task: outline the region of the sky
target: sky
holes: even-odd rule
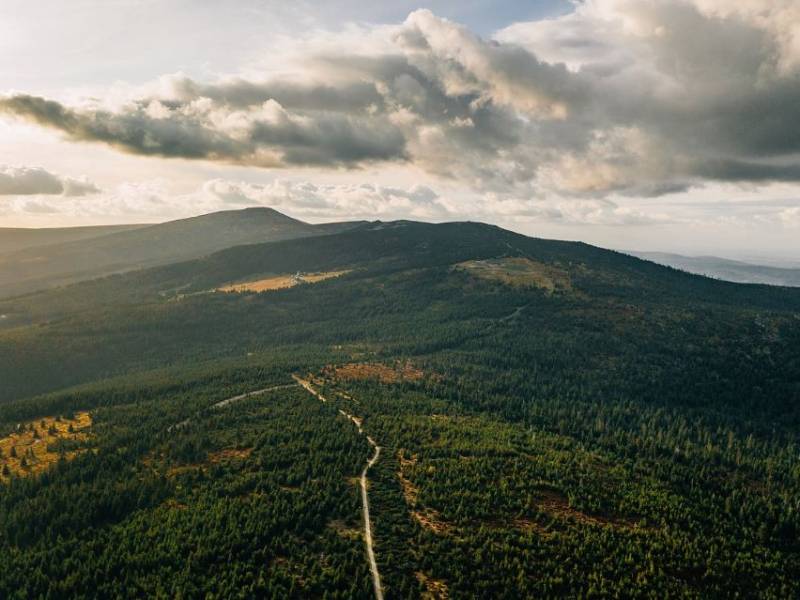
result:
[[[409,2],[213,0],[4,0],[0,5],[0,227],[46,227],[159,221],[248,206],[268,206],[310,222],[351,219],[479,220],[535,236],[586,241],[606,247],[771,260],[800,260],[800,28],[800,4],[794,0],[510,0],[413,3]]]

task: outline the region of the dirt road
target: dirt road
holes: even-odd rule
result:
[[[271,391],[294,387],[298,384],[281,384],[249,392],[225,399],[210,406],[213,409],[218,409],[223,408],[233,403],[246,398],[266,393]],[[191,418],[188,418],[167,428],[167,432],[180,429],[189,425]]]
[[[365,434],[362,428],[362,419],[348,413],[339,408],[340,413],[355,424],[360,435],[365,435],[368,442],[374,449],[374,453],[365,466],[361,474],[360,481],[364,527],[364,536],[376,600],[383,600],[383,591],[374,551],[367,489],[368,485],[367,475],[369,470],[379,459],[381,448],[373,438]],[[327,402],[326,398],[308,381],[293,374],[295,381],[322,402]]]

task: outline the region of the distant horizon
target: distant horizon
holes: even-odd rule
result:
[[[624,253],[661,254],[679,256],[687,258],[716,258],[740,262],[748,265],[789,269],[800,269],[800,256],[792,254],[752,254],[720,251],[713,253],[658,249],[645,249],[632,247],[614,246],[588,242],[582,239],[577,239],[551,237],[529,232],[516,230],[512,227],[502,226],[505,229],[531,237],[574,242],[585,242],[598,247]],[[224,209],[190,215],[176,219],[154,220],[149,221],[98,223],[83,225],[28,227],[0,226],[0,230],[4,229],[27,230],[54,230],[59,229],[126,226],[140,226],[145,227],[177,220],[189,219],[224,212],[236,212],[254,209],[266,209],[273,210],[288,217],[312,224],[355,221],[379,221],[388,222],[405,220],[435,224],[457,222],[473,222],[501,226],[500,224],[470,219],[460,219],[433,221],[421,218],[409,219],[399,218],[395,219],[367,218],[317,219],[304,219],[293,215],[289,212],[266,206],[254,205],[233,209]]]

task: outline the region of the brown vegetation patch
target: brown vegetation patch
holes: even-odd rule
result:
[[[518,518],[513,520],[509,523],[512,528],[528,531],[533,530],[543,530],[543,528],[540,524],[535,521],[528,519],[522,518]]]
[[[508,257],[504,258],[466,261],[455,265],[453,269],[466,271],[472,276],[486,280],[495,281],[516,287],[533,287],[545,290],[550,293],[573,290],[568,272],[562,269],[523,257]]]
[[[534,520],[526,518],[513,518],[515,519],[505,520],[498,519],[480,522],[475,524],[475,526],[483,526],[495,530],[516,530],[524,532],[534,532],[543,537],[549,537],[553,535],[553,532],[544,527],[542,524]]]
[[[421,595],[421,599],[426,600],[447,600],[449,597],[449,591],[445,582],[441,580],[437,580],[420,571],[415,573],[417,579],[425,588],[425,592]]]
[[[220,464],[232,461],[238,461],[245,460],[252,454],[253,448],[226,448],[208,454],[207,459],[203,462],[174,465],[167,469],[166,474],[167,478],[173,478],[181,474],[196,471],[206,471],[210,465]],[[141,460],[143,464],[154,471],[158,471],[156,464],[156,456],[150,455]],[[165,459],[162,453],[160,460]]]
[[[376,380],[385,384],[394,384],[406,381],[420,381],[424,376],[424,372],[413,365],[410,361],[397,363],[393,366],[377,363],[351,363],[339,366],[327,366],[323,371],[323,375],[327,378],[347,381],[368,380]]]
[[[19,424],[14,432],[0,440],[0,481],[6,481],[12,476],[28,476],[40,473],[59,460],[62,455],[67,461],[73,458],[82,450],[72,450],[61,452],[52,447],[57,443],[63,441],[83,442],[88,439],[87,429],[92,425],[92,418],[88,412],[80,412],[70,419],[58,417],[47,417]]]
[[[189,463],[191,464],[179,465],[173,466],[168,469],[166,475],[168,478],[172,478],[176,477],[181,474],[196,471],[205,471],[206,465],[199,463]]]
[[[402,449],[398,451],[398,459],[401,469],[415,466],[418,461],[418,456],[415,454],[406,457],[405,451]]]
[[[407,504],[411,509],[410,514],[421,526],[438,534],[447,534],[452,530],[452,526],[441,519],[440,514],[436,510],[429,508],[414,510],[417,506],[417,502],[419,494],[419,488],[412,483],[410,479],[405,476],[405,469],[412,468],[417,464],[417,455],[406,456],[404,450],[398,451],[398,459],[400,467],[397,473],[398,478],[402,486],[404,498]]]
[[[328,279],[334,278],[349,273],[351,270],[334,271],[311,273],[300,273],[292,275],[279,275],[247,282],[232,284],[216,288],[216,291],[225,292],[262,292],[289,288],[303,284],[311,284]]]
[[[552,533],[546,529],[539,523],[530,519],[518,518],[512,520],[510,524],[512,528],[526,532],[534,531],[538,534],[546,537],[552,535]]]
[[[637,523],[633,520],[597,515],[588,514],[571,507],[568,500],[563,494],[550,490],[540,490],[538,493],[537,507],[542,511],[556,518],[563,519],[570,519],[583,524],[599,526],[606,526],[629,529],[638,527]]]
[[[428,529],[439,535],[444,535],[449,534],[452,530],[452,525],[441,519],[440,514],[435,510],[429,508],[421,511],[417,510],[411,512],[412,517],[424,528]]]
[[[397,475],[402,487],[405,500],[408,505],[415,506],[418,497],[419,489],[404,475],[404,470],[415,465],[417,461],[416,455],[410,458],[406,458],[403,451],[401,449],[398,453],[398,458],[400,466]]]
[[[252,454],[253,448],[245,448],[241,449],[231,448],[223,449],[215,452],[209,453],[208,460],[210,463],[215,464],[232,460],[245,460]]]
[[[286,572],[297,585],[302,588],[306,588],[307,581],[303,574],[304,570],[302,565],[286,557],[278,556],[272,559],[271,564],[272,568]]]
[[[336,532],[340,536],[347,539],[357,539],[361,538],[361,530],[358,528],[348,526],[344,521],[336,519],[330,522],[328,526]]]

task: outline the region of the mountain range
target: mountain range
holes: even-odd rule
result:
[[[353,225],[349,223],[335,223],[312,225],[289,217],[269,208],[251,208],[237,211],[226,211],[154,225],[133,225],[113,227],[98,227],[57,230],[20,230],[0,231],[0,297],[6,297],[104,275],[198,257],[232,246],[318,235],[344,230]]]
[[[742,283],[752,283],[782,286],[800,287],[800,269],[761,265],[711,256],[685,256],[676,254],[656,252],[629,252],[634,256],[693,273],[727,281]]]
[[[125,268],[97,265],[100,276],[0,300],[0,597],[108,596],[265,597],[399,598],[488,597],[797,597],[800,592],[800,289],[720,281],[588,244],[533,238],[481,223],[364,222],[308,225],[270,211],[248,211],[119,232],[58,246],[137,251]],[[55,246],[38,247],[56,262]]]

